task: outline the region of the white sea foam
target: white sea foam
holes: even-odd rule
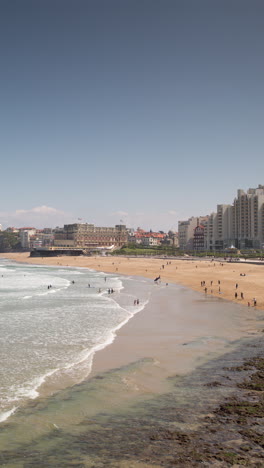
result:
[[[12,273],[7,274],[10,286],[10,292],[3,291],[0,301],[1,312],[0,321],[2,332],[0,336],[0,358],[3,365],[3,381],[1,378],[1,407],[4,420],[12,414],[22,401],[38,397],[42,385],[49,380],[51,384],[65,375],[69,376],[72,383],[81,381],[90,373],[95,353],[112,343],[118,330],[136,313],[143,309],[148,301],[142,299],[140,305],[132,306],[135,296],[121,292],[124,287],[120,277],[84,269],[80,272],[75,268],[76,280],[72,285],[73,269],[54,268],[19,264]],[[114,290],[114,294],[108,294],[109,288]],[[48,284],[52,284],[52,288],[46,289]],[[94,287],[88,288],[89,282]]]
[[[12,409],[4,412],[0,413],[0,422],[4,422],[6,420],[16,411],[18,407],[13,407]]]

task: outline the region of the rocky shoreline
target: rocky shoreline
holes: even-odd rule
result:
[[[20,450],[2,452],[0,457],[2,465],[13,468],[17,466],[45,468],[51,466],[62,467],[97,468],[104,467],[125,468],[184,467],[235,467],[246,466],[263,468],[264,452],[264,345],[262,336],[241,340],[234,349],[225,355],[201,366],[195,371],[186,376],[171,377],[171,391],[157,396],[147,402],[142,400],[129,409],[103,413],[92,419],[84,419],[79,425],[77,434],[54,429],[49,435],[53,448],[38,451],[43,438],[37,440],[29,446],[21,446]],[[88,391],[98,379],[115,379],[116,370],[96,376],[90,381],[77,386],[74,391]],[[41,413],[46,405],[52,404],[55,395],[46,402],[31,402]],[[66,391],[65,402],[71,396]]]
[[[237,385],[239,392],[233,396],[227,398],[211,415],[204,418],[204,424],[196,431],[186,433],[175,430],[157,430],[150,437],[150,451],[154,453],[158,450],[163,459],[159,461],[160,466],[196,466],[200,465],[207,466],[242,466],[263,467],[264,451],[264,359],[259,356],[239,366],[228,369],[229,372],[249,371],[253,373]],[[213,380],[208,386],[215,387],[222,384]],[[153,462],[154,458],[151,454],[144,459]]]
[[[193,421],[189,410],[184,414],[184,410],[166,404],[162,411],[157,408],[158,418],[152,424],[146,420],[129,420],[128,434],[120,439],[121,426],[117,432],[111,432],[109,442],[112,446],[112,462],[108,465],[119,467],[133,467],[136,461],[143,467],[180,467],[215,466],[219,467],[242,466],[248,466],[260,468],[264,466],[264,359],[261,354],[239,365],[225,368],[225,382],[214,379],[203,384],[204,388],[213,391],[238,380],[230,395],[225,398],[212,412],[208,414],[208,407],[198,408],[196,416],[193,413]],[[175,421],[182,422],[184,426],[189,419],[190,426],[194,421],[198,427],[194,430],[183,430],[173,426]],[[90,445],[91,440],[91,433],[82,439]],[[117,446],[121,442],[119,447],[126,446],[126,457]],[[130,454],[136,450],[137,454],[136,458]],[[241,381],[240,374],[247,375]],[[123,461],[118,462],[119,456]],[[107,431],[104,435],[107,439]]]

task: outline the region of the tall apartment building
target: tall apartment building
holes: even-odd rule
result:
[[[217,221],[216,223],[217,218],[217,214],[216,213],[212,213],[208,216],[208,220],[205,224],[204,239],[204,250],[212,251],[215,250],[215,241],[217,233]]]
[[[179,248],[182,250],[188,249],[192,249],[193,247],[193,236],[194,230],[197,225],[199,222],[197,217],[192,217],[187,220],[178,222],[178,232]]]
[[[264,185],[259,185],[258,188],[251,188],[246,192],[239,189],[232,205],[228,204],[221,204],[217,205],[217,212],[212,214],[206,218],[190,218],[189,220],[179,222],[179,235],[180,247],[183,249],[195,247],[193,241],[197,233],[195,220],[199,219],[199,223],[204,226],[204,250],[219,251],[235,246],[240,249],[249,248],[255,248],[257,249],[264,248]]]
[[[240,189],[237,191],[237,196],[234,200],[234,216],[235,236],[238,249],[239,248],[264,248],[264,185],[260,185],[255,189],[250,189],[246,192]]]
[[[106,247],[112,246],[120,247],[127,242],[127,230],[125,225],[117,225],[114,227],[97,227],[92,224],[75,223],[73,224],[64,225],[64,228],[55,230],[54,237],[54,246],[58,247],[81,248]]]
[[[213,250],[222,250],[229,247],[235,243],[234,226],[233,206],[226,204],[217,205],[217,212],[215,220],[215,229],[213,241]]]

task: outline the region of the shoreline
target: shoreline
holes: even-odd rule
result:
[[[101,349],[97,350],[93,353],[91,371],[85,380],[90,379],[99,374],[117,367],[121,367],[138,360],[158,355],[158,349],[163,360],[166,364],[163,371],[163,376],[175,373],[183,374],[194,369],[190,357],[186,358],[186,348],[178,348],[179,345],[184,345],[188,334],[188,327],[183,330],[183,341],[173,338],[176,343],[172,343],[171,330],[177,330],[178,324],[171,313],[173,309],[175,292],[183,286],[188,294],[200,293],[197,299],[202,305],[212,301],[213,309],[218,302],[221,309],[224,305],[225,301],[228,308],[235,302],[238,306],[244,305],[242,301],[232,301],[228,300],[228,294],[205,294],[197,284],[201,279],[196,277],[200,275],[204,278],[209,276],[215,278],[228,273],[222,264],[211,265],[206,261],[199,261],[198,266],[194,261],[174,260],[168,265],[164,265],[164,260],[156,259],[120,259],[116,257],[53,257],[49,258],[29,257],[28,253],[10,254],[0,254],[0,258],[4,258],[26,264],[60,267],[87,268],[102,272],[120,275],[126,278],[132,277],[137,281],[146,278],[151,281],[161,272],[163,281],[158,285],[153,284],[155,295],[155,300],[145,306],[140,312],[135,314],[125,324],[114,331],[113,340]],[[260,323],[256,322],[257,308],[252,308],[252,319],[255,325],[251,325],[251,333],[260,332]],[[225,335],[230,341],[244,336],[244,331],[236,329],[232,329],[230,334]],[[50,394],[48,385],[45,381],[40,387],[40,395]],[[180,365],[175,366],[175,360],[169,358],[170,353],[174,356],[177,352],[181,356]],[[211,329],[207,329],[204,321],[205,334],[213,330],[217,336],[214,323],[210,323]],[[193,316],[189,318],[189,329],[197,325]],[[208,347],[213,351],[214,346],[218,346],[217,340]],[[224,330],[225,322],[219,321],[218,326]],[[242,307],[244,315],[248,314],[248,307]],[[255,278],[256,275],[249,275],[242,279]],[[260,267],[253,265],[253,274]],[[198,303],[196,306],[198,313],[202,313]],[[229,273],[234,278],[233,272],[228,265]],[[164,318],[169,322],[166,328]],[[247,335],[248,324],[244,326]],[[161,347],[158,340],[163,340]],[[174,292],[170,291],[170,283]],[[231,265],[232,268],[241,265]],[[260,274],[260,281],[264,282]],[[176,319],[181,321],[181,316]],[[192,338],[195,339],[195,332]],[[259,275],[262,270],[258,270]],[[230,317],[226,316],[226,321]],[[248,268],[247,273],[251,272]],[[221,287],[223,282],[221,278]],[[238,275],[238,271],[234,274]],[[153,327],[149,326],[153,323]]]
[[[261,451],[261,434],[257,431],[258,418],[263,418],[262,392],[256,394],[247,383],[244,390],[238,386],[244,377],[248,378],[254,370],[254,364],[249,371],[245,360],[259,353],[263,343],[263,317],[256,308],[240,307],[242,300],[237,303],[237,307],[223,295],[204,295],[199,287],[200,277],[204,280],[220,278],[221,286],[227,289],[228,281],[233,282],[239,274],[239,268],[235,273],[228,267],[210,267],[193,262],[175,261],[171,268],[162,268],[162,261],[141,264],[141,259],[131,266],[113,257],[106,262],[101,258],[57,258],[29,261],[20,256],[20,262],[50,266],[84,267],[119,275],[133,276],[138,282],[148,275],[153,280],[152,274],[162,270],[162,284],[153,286],[152,300],[117,331],[113,342],[94,355],[91,374],[81,383],[62,392],[62,414],[52,413],[52,422],[58,426],[62,438],[66,430],[65,447],[73,449],[80,446],[83,453],[95,455],[95,461],[106,460],[107,466],[140,466],[144,468],[155,466],[195,466],[202,462],[212,464],[222,462],[224,466],[232,466],[229,461],[258,463],[259,459],[256,450]],[[83,390],[85,396],[79,409],[82,418],[77,427],[83,427],[84,434],[69,435],[69,431],[63,427],[67,401],[71,404],[73,394],[80,395]],[[18,423],[30,425],[38,417],[44,418],[47,404],[47,413],[59,396],[55,394],[47,399],[37,398],[18,417]],[[93,407],[86,403],[89,392],[96,384],[110,390],[107,401],[99,401],[102,406],[103,416],[93,414]],[[261,275],[261,267],[246,270],[248,284],[255,284],[255,278]],[[181,323],[180,316],[175,313],[177,304],[182,313],[181,294],[187,306]],[[198,325],[202,328],[204,337],[210,339],[204,342],[198,341],[196,333]],[[191,289],[190,285],[176,281],[180,275],[195,286]],[[196,313],[188,317],[189,309],[187,299],[192,303]],[[107,425],[110,430],[110,439],[106,438],[105,417],[109,418]],[[256,363],[262,390],[261,364]],[[219,342],[214,335],[216,331],[219,337],[222,326],[223,340]],[[33,461],[30,448],[26,450],[26,459]],[[50,450],[44,458],[53,460],[54,453]],[[235,317],[233,328],[228,321],[233,313]],[[36,450],[34,458],[36,467],[40,459]],[[207,309],[207,313],[200,324],[201,313]],[[172,279],[166,287],[166,277]],[[260,287],[263,281],[260,277],[257,283]],[[185,325],[193,322],[193,329]],[[189,333],[187,340],[185,333],[186,328]],[[29,407],[35,408],[32,415]],[[95,451],[90,453],[94,443]],[[129,408],[129,400],[134,406]],[[175,292],[178,301],[175,305]],[[248,295],[250,289],[244,289]],[[8,461],[9,452],[5,452]],[[11,451],[10,460],[14,457]],[[112,390],[113,384],[117,392]]]
[[[172,283],[185,286],[195,291],[201,292],[208,296],[221,298],[249,307],[264,310],[264,272],[261,267],[264,265],[242,262],[214,262],[206,260],[192,260],[162,259],[121,257],[86,257],[82,256],[78,257],[65,256],[57,257],[30,257],[28,252],[21,253],[10,253],[0,254],[0,258],[5,258],[19,262],[39,265],[52,266],[59,266],[82,267],[104,272],[109,273],[145,277],[153,280],[160,275],[162,283]],[[254,306],[254,297],[258,303]],[[206,282],[202,287],[201,283],[202,281]],[[237,292],[237,298],[234,296]]]

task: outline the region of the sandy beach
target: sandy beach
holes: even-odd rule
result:
[[[83,456],[83,466],[110,466],[124,468],[163,466],[198,466],[202,460],[209,466],[232,466],[235,462],[257,467],[262,455],[259,431],[252,432],[252,426],[257,427],[259,419],[263,417],[262,386],[262,362],[255,361],[244,366],[244,362],[251,357],[258,357],[263,346],[264,266],[244,263],[222,263],[218,262],[165,259],[104,257],[74,257],[30,258],[28,253],[1,254],[2,257],[18,262],[50,266],[66,266],[81,267],[131,277],[148,278],[152,281],[159,275],[162,282],[156,286],[153,281],[153,293],[147,306],[120,329],[113,343],[95,354],[92,370],[87,381],[61,393],[54,397],[32,401],[32,414],[30,407],[17,416],[17,426],[16,439],[23,438],[38,416],[38,410],[44,423],[44,442],[50,421],[67,432],[71,423],[72,439],[64,438],[62,454],[69,446],[77,460],[80,446],[83,454],[91,455],[91,447],[94,447],[95,465]],[[104,416],[113,414],[108,421],[110,438],[106,438]],[[258,368],[254,383],[242,382]],[[89,406],[89,392],[96,384],[98,389]],[[17,455],[7,451],[6,460],[14,461]],[[84,432],[82,436],[74,433],[81,423]],[[243,402],[243,420],[240,420],[240,398]],[[54,454],[52,450],[44,455],[53,460]],[[58,401],[56,412],[48,410]],[[138,405],[140,401],[145,402],[138,415]],[[118,408],[124,416],[113,416]],[[35,466],[41,466],[36,452]],[[257,299],[257,308],[253,307],[253,297]],[[223,405],[227,396],[231,396],[231,401]],[[69,410],[65,401],[72,402]],[[25,454],[31,461],[31,452]],[[135,403],[130,410],[129,401]],[[241,437],[241,423],[244,431]],[[95,418],[95,408],[99,413]],[[145,421],[142,429],[142,417]]]
[[[264,310],[264,265],[247,264],[247,262],[213,262],[205,260],[199,260],[195,261],[189,260],[139,258],[101,257],[71,257],[67,256],[46,258],[48,257],[39,258],[29,257],[29,253],[7,253],[0,256],[19,262],[25,262],[33,264],[70,266],[79,267],[85,267],[109,273],[117,273],[127,275],[139,276],[154,279],[160,275],[162,283],[174,283],[183,285],[208,295],[215,296],[247,306],[253,306],[253,299],[255,298],[257,302],[257,308]],[[201,287],[201,281],[205,281],[205,285]],[[205,286],[207,289],[206,294],[204,290]],[[234,296],[237,292],[237,298]]]
[[[156,378],[151,377],[150,382],[140,376],[141,382],[136,382],[137,387],[142,387],[142,383],[152,392],[159,391],[161,381],[170,375],[183,374],[194,369],[195,363],[199,357],[204,355],[204,348],[197,348],[179,347],[181,340],[177,338],[177,330],[181,329],[183,342],[187,339],[193,341],[202,336],[218,336],[218,340],[212,340],[206,344],[208,356],[222,346],[222,340],[232,341],[252,333],[260,333],[263,327],[261,322],[257,320],[258,309],[264,309],[264,265],[214,262],[203,260],[199,261],[139,258],[97,257],[71,257],[67,256],[46,258],[30,257],[28,253],[10,253],[2,256],[18,262],[55,266],[63,266],[84,267],[103,272],[152,279],[162,277],[156,291],[160,290],[145,308],[117,332],[117,336],[111,345],[95,354],[92,371],[89,378],[101,372],[126,365],[137,360],[151,357],[161,362],[161,366],[152,368],[152,375],[156,374]],[[182,320],[181,313],[177,314],[175,310],[182,307],[180,303],[175,306],[175,291],[170,289],[169,284],[174,284],[184,286],[200,293],[196,307],[199,318],[197,322],[194,313],[185,313]],[[231,311],[226,307],[222,310],[222,300],[232,301],[242,306],[242,314],[238,322],[231,323],[230,318]],[[219,307],[219,314],[203,316],[203,306],[211,299],[212,308]],[[254,296],[257,301],[257,308],[252,306]],[[41,391],[46,394],[45,384]],[[205,281],[205,285],[201,286],[201,281]],[[180,359],[174,359],[175,354]],[[207,286],[207,293],[203,290]],[[235,298],[235,291],[239,297]]]

